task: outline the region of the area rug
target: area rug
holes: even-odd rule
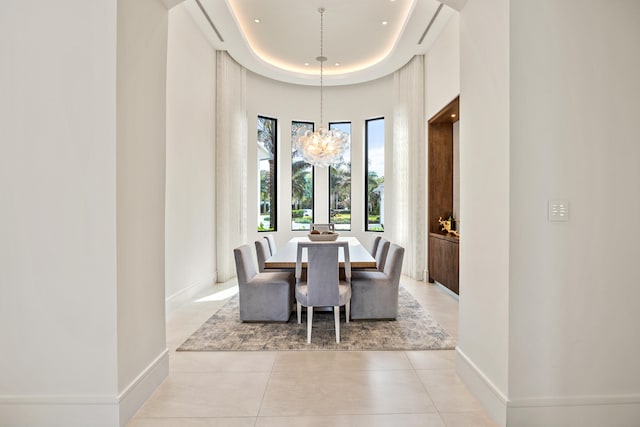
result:
[[[399,294],[399,308],[397,320],[354,320],[347,324],[344,320],[344,313],[341,313],[340,335],[341,341],[338,345],[335,341],[334,316],[332,311],[314,311],[311,345],[306,343],[306,316],[303,312],[302,324],[298,324],[295,311],[287,323],[243,323],[239,319],[238,294],[232,297],[191,336],[176,350],[181,351],[281,351],[304,350],[360,351],[369,350],[426,350],[453,349],[456,344],[455,340],[429,315],[410,293],[401,287]]]

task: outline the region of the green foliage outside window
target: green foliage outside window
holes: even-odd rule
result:
[[[275,119],[258,116],[257,131],[257,140],[258,164],[260,184],[259,201],[258,231],[276,231],[277,219],[276,215],[277,209],[276,186],[276,153],[277,123]]]

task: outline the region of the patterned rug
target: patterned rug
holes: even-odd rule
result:
[[[397,320],[355,320],[347,324],[344,320],[344,311],[341,315],[340,334],[341,342],[337,345],[335,341],[334,317],[332,311],[314,311],[311,344],[306,344],[306,315],[303,311],[302,323],[298,325],[295,310],[287,323],[243,323],[239,319],[238,295],[233,296],[221,309],[212,316],[190,337],[176,350],[181,351],[276,351],[301,350],[342,350],[346,351],[371,350],[422,350],[453,349],[456,344],[455,340],[429,315],[410,293],[401,287],[399,294],[399,308]]]

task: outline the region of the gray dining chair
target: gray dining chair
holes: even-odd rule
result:
[[[381,236],[376,236],[373,240],[370,247],[369,252],[371,255],[375,257],[376,252],[380,239],[381,241]]]
[[[269,248],[268,241],[265,239],[260,239],[255,241],[255,246],[258,264],[258,271],[262,273],[265,271],[265,261],[271,257],[271,252]]]
[[[270,255],[275,255],[276,253],[276,245],[274,236],[272,234],[268,234],[263,237],[268,241],[268,243],[270,251]]]
[[[300,325],[302,306],[307,307],[307,343],[311,343],[311,338],[314,307],[333,307],[334,315],[336,343],[340,343],[340,307],[345,305],[346,322],[349,323],[351,291],[350,283],[351,277],[351,269],[348,242],[298,242],[295,275],[296,280],[295,293],[297,305],[297,320]],[[344,254],[344,262],[345,280],[340,280],[339,273],[339,251],[341,247]],[[307,257],[306,280],[302,280],[302,259],[304,250],[307,250]]]
[[[379,271],[383,271],[384,269],[390,244],[390,242],[384,238],[381,238],[378,243],[374,257],[376,261],[376,269]]]
[[[294,288],[295,284],[293,272],[256,272],[255,264],[253,260],[251,249],[249,245],[243,245],[234,249],[234,253],[239,291],[239,304],[240,320],[248,322],[273,321],[287,322],[291,314]]]
[[[393,319],[397,318],[399,285],[405,248],[392,243],[388,251],[387,260],[384,271],[362,270],[353,272],[351,283],[352,288],[351,315],[352,320],[361,319]]]

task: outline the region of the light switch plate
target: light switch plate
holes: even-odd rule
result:
[[[569,221],[569,205],[568,200],[561,200],[558,199],[554,200],[548,200],[548,221]]]

